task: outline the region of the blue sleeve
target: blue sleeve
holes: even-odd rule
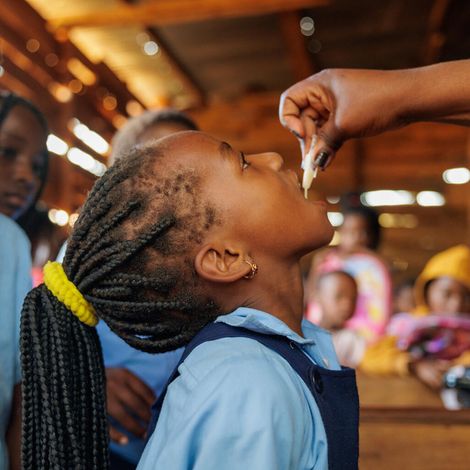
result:
[[[14,374],[14,384],[21,382],[21,371],[19,349],[20,323],[21,313],[25,297],[32,287],[31,273],[32,267],[29,242],[28,242],[25,237],[18,240],[18,244],[16,256],[16,267],[15,271],[16,277],[15,287],[16,285],[15,301],[16,305],[15,309],[16,319],[16,333],[15,342],[18,346],[17,351]]]
[[[288,367],[278,367],[267,359],[258,356],[246,355],[234,360],[222,362],[202,380],[198,381],[187,370],[170,386],[157,427],[145,450],[138,468],[144,470],[160,468],[205,470],[209,469],[240,470],[258,469],[285,470],[302,467],[305,451],[312,439],[313,425],[307,402],[301,398],[304,392],[298,380],[294,380]]]

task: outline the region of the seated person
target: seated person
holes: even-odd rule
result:
[[[414,292],[415,279],[407,279],[401,282],[395,286],[393,293],[393,314],[401,313],[406,312],[410,312],[414,311],[416,307],[416,303],[415,299]]]
[[[188,344],[185,354],[167,389],[155,429],[139,462],[139,469],[301,469],[358,469],[358,400],[353,369],[340,369],[329,333],[303,319],[303,294],[300,258],[330,241],[333,233],[324,204],[304,199],[296,173],[283,168],[283,158],[274,152],[246,156],[225,143],[198,132],[184,132],[155,141],[116,162],[94,186],[72,231],[63,264],[52,263],[46,268],[45,284],[31,291],[24,303],[22,336],[25,395],[24,445],[25,469],[37,468],[45,458],[51,467],[102,470],[108,459],[104,374],[98,337],[93,327],[100,318],[129,345],[147,352],[165,352]],[[66,406],[57,406],[59,397],[67,397]],[[46,371],[54,380],[45,380]]]
[[[345,209],[343,223],[339,229],[340,241],[338,246],[327,248],[314,257],[305,289],[307,305],[306,316],[311,322],[318,323],[317,308],[315,297],[315,279],[323,273],[338,270],[345,271],[355,278],[358,288],[358,297],[354,314],[348,322],[347,327],[355,330],[364,337],[367,343],[372,343],[384,335],[391,312],[391,278],[387,267],[381,258],[373,251],[377,248],[380,238],[380,230],[377,213],[370,208],[361,206]]]
[[[353,277],[344,271],[332,271],[320,275],[317,280],[315,298],[319,308],[319,326],[331,332],[333,342],[340,364],[353,368],[357,367],[363,356],[366,345],[363,337],[353,330],[346,328],[346,322],[351,318],[355,311],[357,296],[357,285]]]
[[[419,324],[422,317],[421,328],[429,328],[434,320],[428,316],[435,315],[441,316],[445,315],[452,316],[467,315],[470,311],[470,249],[463,244],[444,251],[431,258],[416,281],[415,290],[417,305],[416,311],[411,313],[399,314],[393,317],[388,327],[388,336],[382,340],[368,348],[360,366],[363,370],[372,373],[397,373],[404,375],[412,372],[422,381],[433,388],[439,389],[442,384],[442,375],[452,364],[465,363],[470,364],[470,358],[466,347],[461,348],[462,340],[466,341],[462,335],[456,336],[454,340],[461,342],[457,349],[455,345],[449,345],[449,350],[458,350],[460,354],[452,356],[452,363],[444,359],[450,356],[425,354],[417,358],[412,353],[411,348],[414,344],[407,345],[405,350],[400,349],[400,345]],[[436,322],[443,327],[448,328],[452,321],[452,330],[458,329],[456,321],[448,319],[447,324]],[[465,330],[463,322],[460,329]]]

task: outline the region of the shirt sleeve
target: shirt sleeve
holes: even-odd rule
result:
[[[293,380],[292,371],[257,357],[246,356],[219,364],[205,379],[197,382],[189,376],[186,380],[183,374],[170,386],[157,427],[145,450],[138,468],[142,470],[160,468],[205,470],[209,469],[242,470],[256,469],[285,470],[303,467],[302,461],[305,449],[312,447],[313,421],[299,380]]]
[[[31,271],[32,267],[30,253],[30,247],[26,237],[18,238],[16,258],[16,268],[14,272],[16,279],[15,285],[16,289],[15,296],[15,301],[16,307],[14,312],[16,316],[15,321],[15,341],[17,352],[15,360],[14,383],[17,384],[21,381],[21,372],[19,348],[20,330],[20,319],[24,300],[27,294],[32,289]]]

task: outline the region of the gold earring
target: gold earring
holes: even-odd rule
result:
[[[248,264],[251,268],[251,272],[243,277],[246,279],[253,279],[256,274],[257,274],[258,270],[258,265],[255,263],[253,263],[245,259],[244,262]]]

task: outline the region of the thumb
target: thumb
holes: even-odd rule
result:
[[[314,150],[315,160],[319,165],[322,170],[326,169],[332,162],[337,152],[341,147],[345,141],[345,137],[335,124],[334,114],[330,114],[329,118],[316,128],[317,140]]]

